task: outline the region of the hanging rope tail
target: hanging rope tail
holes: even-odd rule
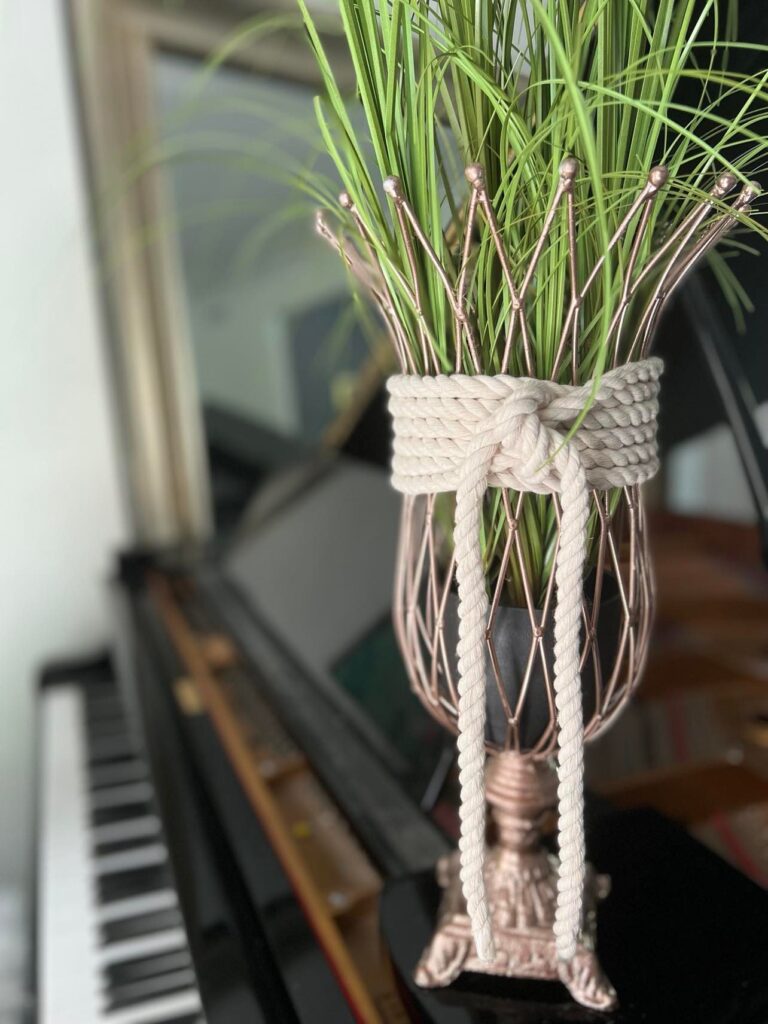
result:
[[[590,490],[629,486],[647,481],[657,470],[656,424],[661,360],[649,359],[619,367],[606,373],[577,432],[568,442],[564,439],[591,396],[591,385],[571,386],[511,376],[394,376],[388,381],[389,405],[394,427],[393,486],[406,495],[456,491],[454,541],[459,598],[458,683],[458,758],[460,789],[460,878],[479,958],[489,960],[496,958],[485,884],[485,785],[486,652],[489,605],[480,542],[480,528],[485,494],[488,486],[560,495],[561,508],[559,539],[555,563],[554,684],[557,737],[559,877],[554,929],[559,957],[568,960],[575,954],[582,926],[585,861],[583,813],[583,756],[584,734],[580,671],[580,632]]]

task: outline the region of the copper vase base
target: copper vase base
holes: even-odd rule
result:
[[[525,979],[561,981],[577,1003],[594,1010],[607,1011],[617,1007],[617,994],[602,970],[595,951],[596,905],[610,890],[610,879],[588,868],[584,900],[584,917],[581,941],[572,960],[564,963],[557,955],[553,930],[557,885],[557,860],[541,845],[541,828],[551,811],[553,781],[548,769],[528,762],[513,754],[505,754],[492,758],[486,790],[500,840],[488,850],[486,861],[486,886],[491,912],[496,958],[491,962],[483,961],[477,956],[460,884],[458,852],[445,857],[437,865],[437,882],[443,890],[436,932],[420,959],[414,977],[417,984],[426,988],[447,986],[464,971]]]

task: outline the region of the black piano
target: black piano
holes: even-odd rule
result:
[[[456,840],[456,808],[452,741],[419,709],[399,659],[388,614],[398,515],[383,467],[348,454],[317,456],[295,451],[233,518],[238,525],[205,551],[128,552],[120,561],[111,587],[116,640],[105,656],[46,669],[40,685],[36,978],[39,1024],[329,1024],[389,1022],[646,1022],[650,1024],[766,1024],[768,1020],[768,894],[653,810],[617,811],[599,799],[591,802],[587,834],[591,859],[614,877],[614,892],[599,911],[600,956],[621,997],[621,1009],[605,1017],[574,1006],[560,986],[464,976],[445,992],[417,992],[409,976],[427,936],[437,901],[433,864]],[[249,469],[232,457],[223,483]]]

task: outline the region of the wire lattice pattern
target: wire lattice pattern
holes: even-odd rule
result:
[[[480,165],[472,164],[464,172],[470,188],[462,230],[455,243],[456,266],[443,266],[395,176],[383,181],[411,275],[398,274],[395,289],[391,270],[346,193],[339,198],[348,230],[336,233],[319,213],[317,230],[334,246],[376,302],[403,373],[444,373],[426,321],[420,265],[432,265],[452,310],[453,371],[508,373],[514,364],[530,376],[541,375],[529,315],[541,256],[564,217],[567,246],[567,273],[563,275],[562,322],[548,378],[575,384],[584,376],[581,309],[609,254],[622,247],[617,269],[621,278],[604,343],[610,367],[647,356],[663,305],[693,267],[748,210],[758,190],[747,184],[728,207],[722,201],[737,185],[733,174],[720,174],[705,200],[696,203],[665,238],[651,239],[648,232],[654,202],[667,181],[667,168],[655,166],[618,224],[605,251],[591,268],[577,266],[576,159],[568,158],[560,164],[558,184],[529,259],[517,281]],[[526,493],[488,491],[486,523],[495,539],[487,575],[490,610],[486,627],[488,704],[496,707],[495,723],[486,733],[487,748],[549,757],[558,745],[553,685],[552,628],[555,598],[553,572],[534,568],[524,550]],[[581,665],[586,738],[594,736],[617,715],[639,681],[647,654],[653,607],[653,590],[640,488],[631,486],[618,491],[592,491],[590,569],[583,592]],[[457,729],[458,675],[455,653],[455,555],[438,504],[445,496],[404,497],[395,587],[394,619],[397,636],[415,691],[431,715],[452,731]],[[473,268],[481,238],[495,251],[506,308],[504,337],[498,340],[493,368],[483,363],[473,290]],[[556,495],[545,497],[543,548],[548,548],[547,565],[553,566],[559,541],[560,506]],[[517,661],[502,657],[510,617],[508,581],[514,580]],[[407,324],[400,313],[404,292],[411,319]]]
[[[567,282],[562,298],[564,318],[549,378],[564,380],[564,366],[570,366],[569,381],[576,384],[583,370],[580,313],[586,297],[598,279],[608,257],[622,249],[619,271],[621,283],[603,344],[611,365],[642,358],[648,353],[655,326],[669,296],[700,259],[747,213],[760,188],[755,184],[745,185],[728,208],[723,200],[737,186],[734,174],[719,174],[706,199],[691,204],[691,209],[665,237],[654,241],[648,235],[652,209],[669,176],[666,167],[655,166],[613,232],[606,249],[590,268],[578,266],[576,185],[578,161],[568,157],[560,164],[558,184],[521,279],[516,283],[512,263],[487,189],[484,169],[472,163],[464,173],[471,188],[460,238],[456,240],[456,266],[444,266],[417,218],[396,175],[386,178],[382,186],[392,205],[409,272],[408,278],[383,257],[384,249],[370,234],[347,192],[340,195],[340,205],[345,214],[345,228],[336,234],[321,210],[316,216],[317,231],[335,248],[377,305],[403,373],[440,373],[446,370],[434,345],[427,320],[420,266],[431,265],[452,309],[453,372],[466,369],[476,373],[509,373],[513,355],[522,350],[522,367],[529,376],[543,376],[537,364],[529,317],[538,267],[564,205],[567,243]],[[506,330],[497,347],[502,354],[497,366],[484,365],[479,339],[472,274],[483,218],[499,266],[499,285],[506,298]],[[629,306],[633,307],[631,330],[627,336]],[[407,324],[403,316],[403,296],[410,318]]]
[[[610,494],[593,491],[592,501],[596,514],[595,562],[582,603],[582,676],[591,693],[585,693],[585,706],[590,710],[584,726],[587,739],[597,734],[619,712],[639,681],[647,654],[653,610],[653,592],[644,516],[638,487],[625,488],[615,508],[610,509]],[[394,618],[397,637],[416,694],[432,716],[453,732],[457,730],[458,672],[450,632],[455,586],[455,558],[444,561],[437,554],[444,546],[441,523],[435,515],[435,496],[404,497],[395,585]],[[553,684],[552,625],[554,606],[554,576],[550,580],[540,607],[534,600],[524,558],[520,557],[520,522],[516,513],[524,496],[504,492],[505,540],[502,564],[515,560],[527,598],[525,610],[518,610],[527,624],[517,631],[523,672],[512,680],[504,670],[497,648],[507,610],[502,604],[504,577],[499,575],[492,594],[486,632],[489,701],[503,710],[503,728],[498,726],[487,742],[489,749],[523,751],[544,759],[554,751],[557,740]],[[532,735],[530,701],[538,703]],[[559,516],[557,497],[548,498]],[[609,625],[601,629],[601,615],[607,616]],[[601,649],[600,637],[608,637]]]

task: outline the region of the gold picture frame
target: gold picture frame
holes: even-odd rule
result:
[[[205,541],[212,533],[212,512],[203,426],[193,356],[180,292],[180,272],[175,248],[161,231],[147,246],[142,237],[147,224],[162,223],[170,202],[162,168],[142,165],[136,155],[157,135],[151,79],[153,58],[161,51],[207,60],[238,32],[248,16],[295,11],[293,5],[198,2],[172,8],[138,0],[69,0],[69,17],[97,253],[128,486],[136,537],[142,544],[163,545]],[[319,84],[317,70],[297,19],[295,28],[272,30],[265,41],[244,42],[227,52],[226,65],[301,84]],[[327,42],[342,79],[351,89],[353,80],[340,39],[331,34]],[[353,411],[347,409],[327,433],[323,443],[339,444],[355,421]],[[371,394],[371,376],[380,380],[380,358],[376,354],[361,375],[361,389]]]

